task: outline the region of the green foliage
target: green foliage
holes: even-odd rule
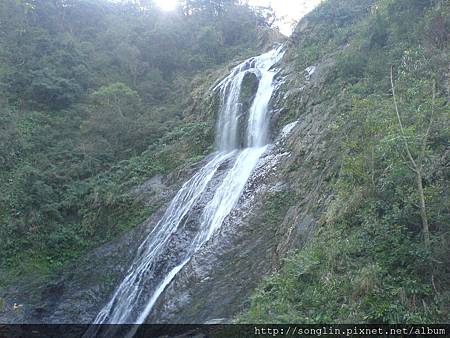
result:
[[[370,12],[370,8],[377,1],[373,0],[366,0],[362,1],[354,0],[327,0],[305,17],[305,24],[300,24],[293,35],[294,39],[294,45],[302,47],[302,53],[295,53],[297,67],[302,70],[320,60],[323,56],[332,54],[341,49],[354,37],[355,33],[362,29],[361,22]]]
[[[295,200],[295,194],[291,191],[282,191],[269,195],[265,203],[265,213],[264,217],[265,221],[269,224],[280,224],[282,221],[288,209],[292,204],[292,201]]]
[[[339,174],[333,183],[333,201],[320,220],[321,227],[313,234],[308,244],[286,260],[280,272],[264,280],[253,296],[249,310],[239,317],[240,322],[273,323],[401,323],[448,322],[450,298],[450,271],[448,261],[450,254],[448,171],[445,164],[448,159],[448,87],[446,78],[448,70],[448,40],[442,36],[442,27],[447,27],[450,8],[449,3],[438,1],[379,0],[360,5],[366,8],[345,9],[350,16],[342,16],[340,7],[356,5],[352,2],[329,0],[307,18],[320,23],[310,29],[319,31],[313,42],[301,37],[296,52],[299,70],[305,69],[305,59],[314,64],[327,54],[327,50],[339,41],[334,71],[327,80],[327,87],[316,101],[340,102],[334,116],[333,139],[340,143]],[[431,231],[431,249],[427,251],[423,239],[416,175],[405,151],[405,142],[423,170],[424,197]],[[401,133],[394,106],[389,77],[390,65],[394,66],[394,78],[405,135]],[[322,30],[330,19],[345,30],[337,30],[331,40]],[[317,46],[324,46],[325,51],[311,60],[309,52]],[[436,83],[435,100],[433,100],[433,83]],[[291,103],[290,111],[295,110],[296,101]],[[305,58],[303,46],[307,48]]]
[[[343,225],[322,228],[315,235],[314,240],[298,253],[287,260],[281,272],[265,280],[253,296],[250,310],[239,318],[241,322],[262,323],[356,323],[360,322],[379,323],[406,323],[433,322],[442,317],[449,298],[449,294],[437,296],[434,291],[427,275],[429,260],[420,242],[410,234],[408,230],[398,225],[393,225],[365,223],[356,229]]]
[[[0,272],[2,285],[10,283],[25,271],[44,274],[69,260],[139,224],[160,206],[143,206],[132,193],[134,187],[157,173],[168,173],[181,165],[201,159],[210,149],[213,139],[213,114],[202,97],[212,83],[209,74],[234,59],[256,53],[260,32],[268,29],[266,22],[256,13],[235,1],[197,1],[195,10],[163,13],[151,2],[128,2],[114,3],[104,0],[63,1],[58,0],[26,1],[7,0],[0,3],[0,183]]]

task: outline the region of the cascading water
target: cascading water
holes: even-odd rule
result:
[[[189,261],[194,254],[208,241],[237,203],[247,181],[261,156],[267,148],[268,138],[268,105],[274,90],[274,78],[276,71],[272,68],[282,57],[284,53],[280,47],[262,55],[249,59],[233,69],[230,75],[220,82],[213,90],[219,90],[222,99],[222,103],[217,124],[217,152],[213,154],[211,160],[187,182],[182,187],[170,204],[163,217],[139,247],[136,257],[125,278],[117,288],[112,297],[95,318],[94,324],[113,323],[127,323],[140,324],[144,322],[160,295],[175,276]],[[244,143],[247,148],[240,150],[238,132],[241,106],[239,102],[242,84],[245,77],[249,73],[254,74],[260,80],[255,97],[248,113],[248,121]],[[233,165],[226,172],[222,181],[215,189],[213,197],[203,208],[196,231],[192,234],[186,228],[186,220],[207,189],[220,167],[234,159]],[[180,234],[189,237],[182,248],[174,247],[174,242]]]

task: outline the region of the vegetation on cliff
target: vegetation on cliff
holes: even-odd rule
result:
[[[162,13],[151,0],[115,2],[103,0],[5,0],[0,2],[0,261],[0,287],[8,286],[26,276],[43,275],[132,228],[153,213],[160,205],[143,206],[132,189],[155,174],[166,174],[183,164],[197,161],[212,150],[217,97],[204,97],[228,63],[261,52],[260,38],[270,30],[266,18],[233,0],[186,0],[178,12]],[[278,267],[278,256],[272,262],[278,271],[265,279],[253,295],[248,310],[239,317],[240,322],[275,323],[389,323],[448,322],[450,309],[449,146],[449,59],[450,3],[442,0],[327,0],[300,22],[286,50],[288,80],[282,88],[279,126],[301,118],[305,108],[317,111],[326,106],[325,127],[331,149],[320,148],[314,156],[297,155],[282,174],[301,177],[298,161],[315,176],[314,170],[337,168],[324,182],[331,194],[325,203],[311,196],[312,203],[327,205],[320,218],[304,222],[315,226],[313,233]],[[263,212],[257,215],[259,232],[277,229],[274,238],[281,238],[290,214],[300,211],[303,189],[291,184],[288,191],[266,193]],[[314,91],[314,104],[302,102],[303,88],[284,88],[298,77],[303,81],[306,67],[315,65],[324,70],[322,87]],[[245,106],[253,100],[256,77],[246,76],[241,94]],[[115,279],[107,278],[105,291],[114,287]],[[242,261],[262,258],[254,255],[237,257]],[[335,152],[321,162],[322,151]],[[240,267],[231,256],[226,264]],[[275,256],[282,243],[274,243]],[[227,269],[217,272],[226,278]]]
[[[332,183],[333,200],[320,219],[320,224],[305,246],[287,258],[279,272],[267,278],[253,295],[250,309],[239,317],[241,322],[276,323],[403,323],[448,322],[450,307],[450,246],[448,173],[449,60],[450,4],[445,1],[421,0],[328,0],[307,16],[299,25],[289,52],[297,71],[301,72],[308,66],[332,59],[334,66],[317,101],[324,101],[335,108],[330,129],[338,149],[339,169]],[[289,107],[291,118],[298,118],[296,107]]]
[[[216,77],[210,73],[237,58],[258,53],[260,40],[268,30],[265,18],[235,1],[188,1],[179,11],[167,13],[160,11],[152,1],[121,2],[117,3],[100,0],[49,1],[7,0],[0,3],[0,184],[2,188],[0,198],[0,284],[11,281],[25,271],[46,271],[62,265],[66,261],[140,223],[157,207],[144,207],[131,195],[132,187],[157,173],[167,173],[181,164],[205,155],[213,143],[214,115],[204,111],[198,92],[205,93]]]

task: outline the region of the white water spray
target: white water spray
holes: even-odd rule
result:
[[[277,71],[271,68],[282,58],[283,52],[281,47],[262,55],[249,59],[233,69],[230,75],[220,82],[215,88],[221,95],[222,103],[217,124],[217,153],[213,154],[211,160],[188,181],[182,187],[170,204],[164,215],[152,231],[141,244],[133,263],[124,279],[116,289],[111,299],[103,308],[94,320],[94,324],[110,323],[115,324],[131,323],[140,324],[145,321],[162,292],[178,273],[211,237],[236,205],[245,185],[265,150],[268,142],[268,127],[269,123],[268,106],[274,90],[274,77]],[[212,199],[204,206],[195,234],[187,240],[182,250],[175,250],[171,247],[179,234],[190,234],[185,228],[186,221],[217,173],[220,167],[226,164],[234,159],[234,165],[227,170],[221,183],[215,189]],[[244,143],[247,148],[239,150],[238,124],[240,111],[240,97],[243,81],[247,73],[255,74],[259,80],[259,85],[249,112]],[[128,335],[134,335],[134,331]]]

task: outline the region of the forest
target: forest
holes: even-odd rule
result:
[[[168,285],[146,322],[202,322],[225,318],[225,323],[299,323],[303,324],[344,323],[450,323],[450,200],[449,196],[450,2],[443,0],[325,0],[300,20],[290,37],[283,36],[273,24],[274,14],[269,8],[253,7],[239,0],[180,0],[175,11],[162,11],[153,0],[120,1],[96,0],[4,0],[0,1],[0,278],[0,322],[90,321],[124,278],[145,232],[158,227],[157,221],[194,175],[217,150],[222,116],[230,106],[233,89],[217,90],[230,73],[252,69],[253,75],[244,74],[235,98],[240,125],[248,121],[265,75],[274,78],[266,106],[268,135],[265,152],[254,167],[216,233],[181,268],[180,276]],[[189,241],[205,206],[233,165],[223,161],[190,214],[182,215],[179,227],[187,231],[169,237],[179,245]],[[53,314],[57,305],[73,306],[74,287],[89,299],[75,306],[77,313]],[[85,270],[91,273],[106,260],[105,269],[120,264],[92,282],[76,276]],[[40,287],[65,284],[56,301]],[[157,178],[166,187],[155,194],[150,187]],[[263,56],[273,50],[278,51],[268,67]],[[20,313],[9,310],[17,301],[25,309]],[[241,141],[236,152],[242,152],[247,141]],[[238,139],[246,133],[237,127]],[[271,172],[271,161],[278,161]]]
[[[265,18],[246,7],[225,0],[209,5],[209,1],[189,1],[184,12],[161,12],[151,1],[115,3],[100,0],[60,1],[49,0],[25,1],[6,0],[0,4],[0,98],[1,102],[0,157],[1,164],[0,179],[0,236],[1,284],[24,272],[37,269],[46,272],[87,250],[111,239],[142,221],[152,212],[135,201],[130,191],[133,186],[156,173],[167,173],[186,161],[204,156],[213,142],[211,123],[200,118],[189,118],[193,90],[217,67],[234,59],[254,54],[268,27]]]

